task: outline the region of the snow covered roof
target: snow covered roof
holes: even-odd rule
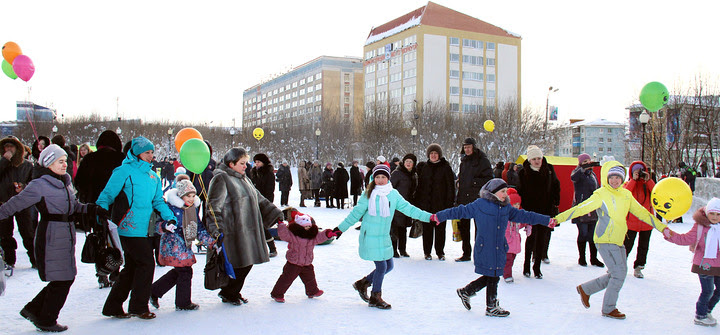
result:
[[[600,119],[592,120],[588,120],[576,122],[569,125],[570,127],[579,126],[606,126],[604,127],[612,126],[622,127],[626,126],[622,123],[606,120],[608,119],[604,119]]]
[[[703,96],[699,97],[695,96],[670,95],[669,100],[666,106],[681,105],[685,104],[690,105],[701,105],[709,107],[712,106],[720,106],[720,96],[714,95]],[[643,105],[640,103],[636,103],[625,108],[629,110],[644,109]]]
[[[377,27],[372,28],[366,41],[365,45],[371,44],[398,33],[416,26],[426,25],[468,31],[506,37],[521,38],[521,36],[473,17],[434,3],[429,1],[427,5],[419,8]]]

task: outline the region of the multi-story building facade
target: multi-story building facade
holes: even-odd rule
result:
[[[588,121],[577,121],[558,129],[555,155],[566,157],[576,157],[582,153],[589,153],[595,160],[599,160],[606,156],[612,156],[619,162],[624,163],[625,157],[625,130],[626,126],[624,124],[603,119]]]
[[[274,129],[282,129],[303,126],[320,127],[325,119],[331,117],[354,122],[356,118],[362,116],[363,81],[362,60],[358,58],[321,56],[295,68],[288,72],[273,79],[256,85],[243,92],[243,128],[260,127]]]
[[[366,113],[372,111],[374,106],[394,106],[394,111],[413,112],[420,110],[426,102],[445,103],[450,111],[472,113],[494,112],[505,99],[513,99],[517,106],[521,106],[521,40],[520,36],[480,20],[428,1],[427,5],[372,29],[365,43],[363,61],[365,77],[364,90]]]

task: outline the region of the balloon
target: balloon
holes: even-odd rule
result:
[[[262,139],[264,137],[264,133],[263,129],[258,127],[253,130],[253,137],[257,139],[258,141]]]
[[[662,180],[655,185],[651,194],[651,198],[652,204],[658,214],[659,214],[668,221],[673,220],[683,215],[690,209],[692,202],[692,192],[687,183],[680,179],[675,177],[669,177]]]
[[[18,78],[18,77],[13,70],[12,65],[10,65],[7,61],[3,59],[2,64],[2,70],[9,78],[13,79],[13,80]]]
[[[16,43],[12,42],[6,42],[2,49],[2,53],[3,57],[9,64],[13,64],[14,59],[18,56],[23,54],[20,48]]]
[[[14,72],[16,73],[18,77],[24,81],[29,81],[32,77],[35,71],[34,65],[32,61],[28,56],[24,55],[18,55],[14,60],[12,64]]]
[[[495,128],[495,125],[493,121],[491,120],[486,120],[483,125],[484,129],[489,132],[493,132]]]
[[[201,174],[207,167],[210,160],[210,152],[208,146],[202,139],[194,138],[189,138],[182,146],[180,150],[180,161],[186,169],[196,174]]]
[[[175,141],[175,146],[178,152],[180,152],[183,145],[187,140],[194,138],[198,139],[203,140],[203,138],[199,131],[193,128],[183,128],[176,134]]]
[[[656,82],[650,82],[643,87],[641,91],[639,99],[641,103],[648,111],[652,112],[656,112],[665,105],[668,101],[669,97],[669,93],[666,87],[662,83]]]

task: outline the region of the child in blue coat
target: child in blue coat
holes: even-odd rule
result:
[[[506,254],[509,248],[505,236],[508,221],[533,225],[540,224],[545,225],[551,228],[555,227],[556,221],[547,216],[511,207],[507,191],[508,185],[501,178],[496,178],[487,182],[480,191],[480,198],[469,204],[443,210],[431,216],[431,221],[438,222],[454,219],[474,219],[476,227],[475,246],[473,252],[475,272],[482,276],[456,291],[466,309],[471,310],[470,298],[483,288],[487,287],[486,296],[486,316],[507,317],[510,312],[501,308],[497,299],[497,285],[503,272],[506,260]]]

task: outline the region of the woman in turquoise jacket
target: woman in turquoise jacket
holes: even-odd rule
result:
[[[120,318],[127,318],[137,316],[143,319],[151,319],[156,316],[148,308],[155,265],[152,242],[148,235],[152,211],[157,210],[164,221],[168,221],[168,224],[176,224],[177,219],[164,200],[161,180],[153,170],[151,163],[154,152],[154,145],[147,139],[141,136],[132,140],[130,149],[122,165],[115,169],[106,186],[99,196],[96,204],[107,210],[122,190],[127,198],[128,207],[118,225],[118,233],[124,253],[125,264],[103,307],[102,315]],[[132,290],[128,308],[129,314],[124,312],[123,304]]]
[[[368,186],[365,194],[344,221],[332,231],[339,236],[362,218],[362,223],[359,239],[359,254],[362,259],[374,262],[376,269],[366,276],[356,282],[352,285],[359,293],[361,298],[371,306],[383,309],[388,309],[392,307],[382,299],[382,284],[384,277],[393,267],[393,250],[390,232],[393,215],[397,210],[409,217],[417,219],[425,222],[429,222],[431,214],[415,207],[405,200],[389,181],[391,171],[387,165],[381,164],[372,169],[373,180]],[[371,297],[367,296],[367,289],[372,285]]]

